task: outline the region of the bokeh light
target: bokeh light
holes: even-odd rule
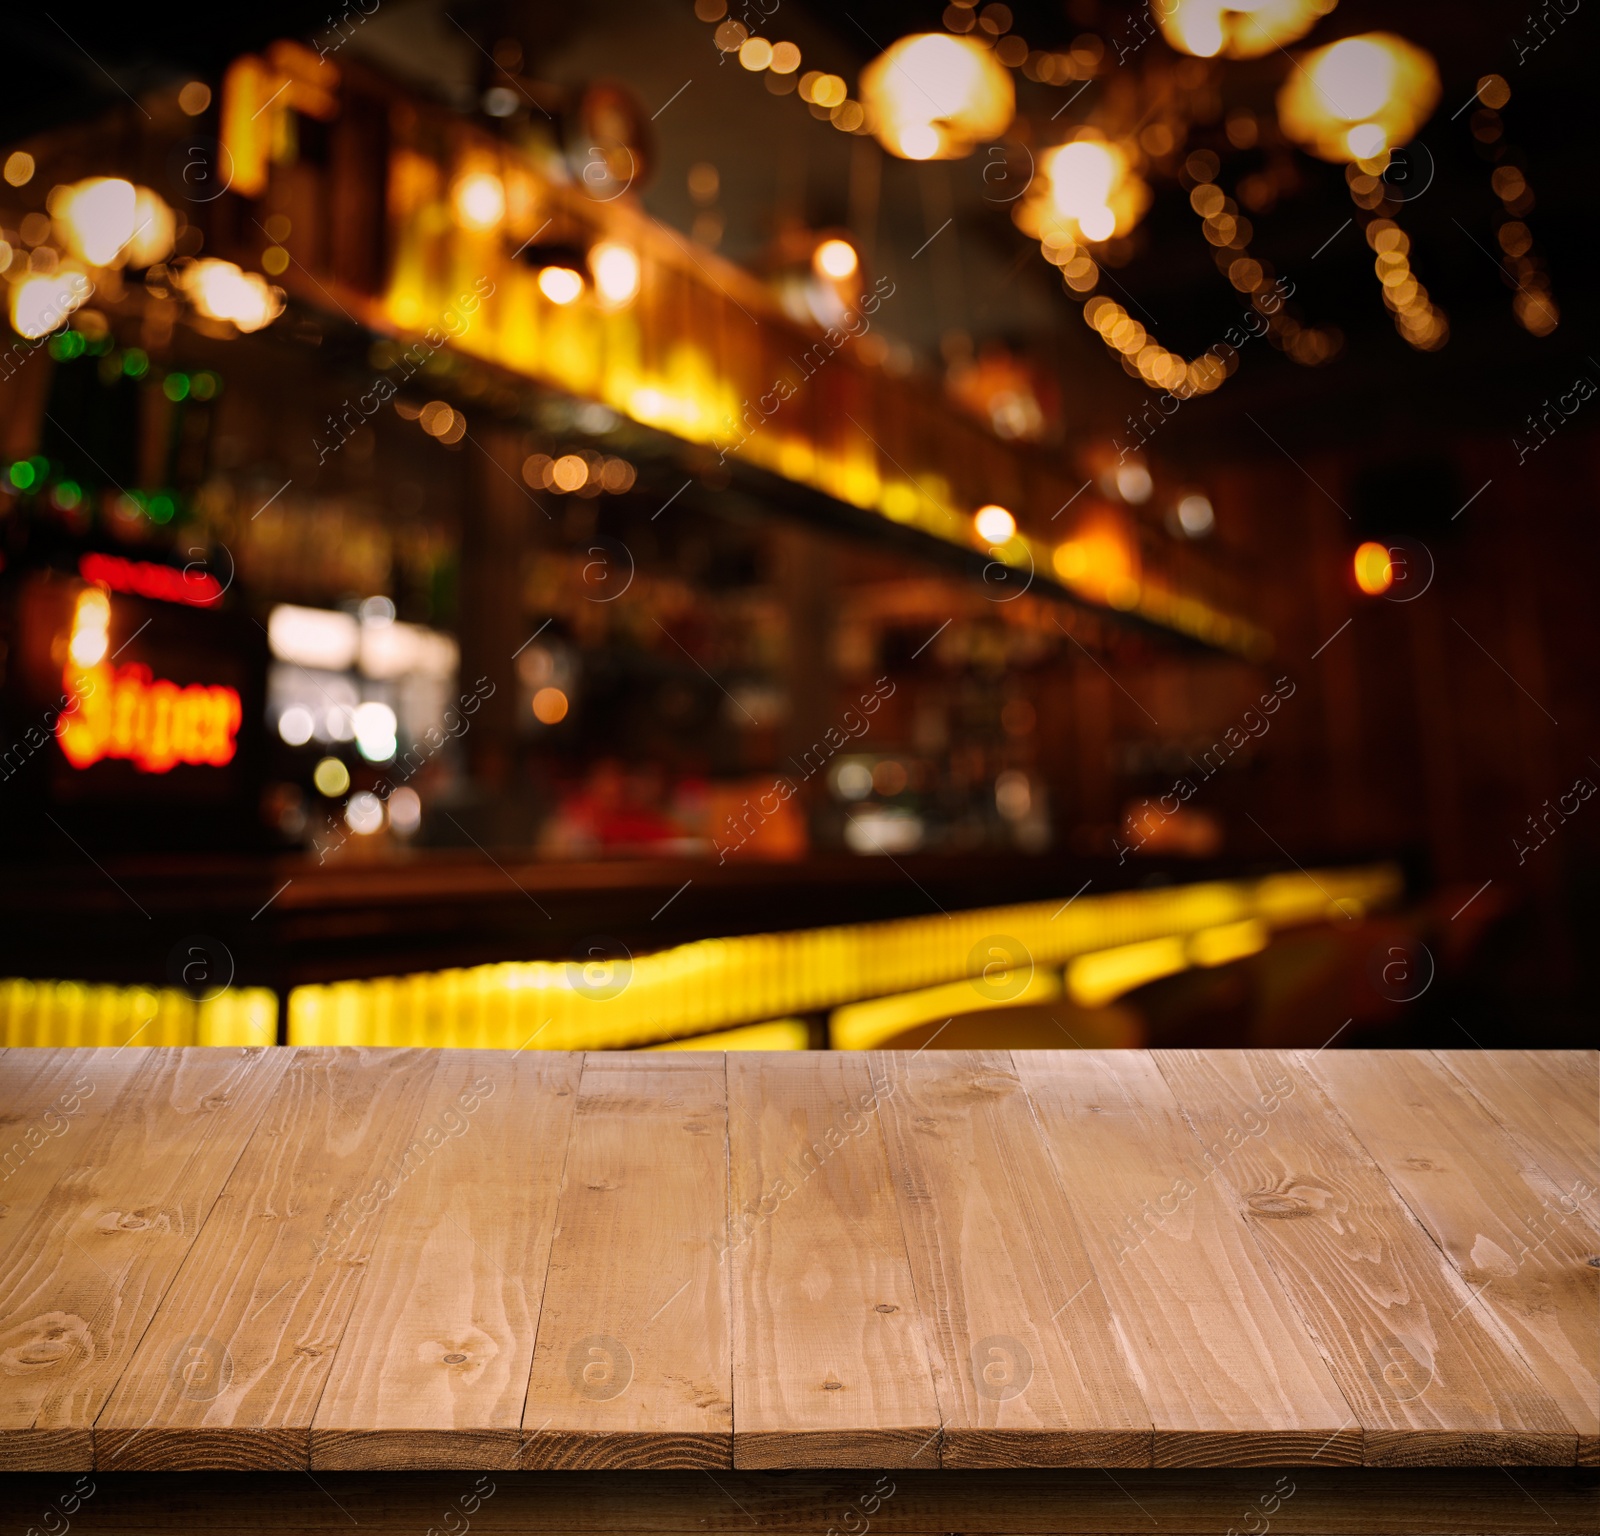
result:
[[[607,241],[596,245],[589,253],[589,264],[596,290],[603,303],[611,307],[622,307],[632,302],[639,292],[641,277],[640,259],[632,247],[615,241]]]
[[[854,246],[848,241],[837,238],[830,238],[819,245],[813,254],[813,266],[818,274],[836,281],[846,279],[858,270],[859,260]]]
[[[349,789],[351,780],[347,767],[338,757],[329,756],[320,759],[313,771],[313,784],[320,794],[330,799],[339,797]]]
[[[1438,71],[1430,54],[1395,34],[1376,32],[1348,38],[1302,56],[1288,75],[1278,97],[1279,122],[1287,136],[1321,158],[1332,161],[1374,160],[1410,140],[1431,114],[1441,95]]]
[[[991,545],[1004,543],[1014,536],[1017,526],[1014,516],[1004,507],[991,503],[979,509],[974,515],[974,526],[980,538]]]
[[[1389,548],[1375,541],[1367,541],[1358,546],[1353,559],[1353,574],[1359,590],[1370,596],[1378,596],[1388,591],[1393,584],[1394,570]]]
[[[1217,57],[1250,58],[1264,56],[1303,37],[1321,17],[1334,10],[1337,0],[1151,0],[1151,11],[1166,40],[1177,50],[1205,58]]]
[[[532,710],[536,720],[545,725],[555,725],[565,719],[570,707],[568,697],[561,689],[547,685],[536,692],[532,701]]]
[[[1010,73],[989,50],[971,39],[942,33],[923,33],[900,38],[862,70],[860,81],[861,100],[878,141],[895,156],[916,160],[962,158],[979,144],[999,137],[1009,127],[1015,112],[1015,93]],[[816,96],[820,105],[836,105]]]

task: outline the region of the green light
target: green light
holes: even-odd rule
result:
[[[191,381],[188,375],[178,372],[167,374],[162,385],[163,392],[168,399],[175,403],[184,400],[191,392]]]
[[[165,524],[171,520],[175,511],[175,505],[173,499],[165,493],[157,493],[148,497],[146,504],[146,509],[151,520],[159,524]]]
[[[218,375],[208,369],[194,374],[190,386],[190,393],[195,400],[207,401],[215,397],[221,390],[221,381]]]
[[[147,354],[140,348],[130,348],[123,354],[122,363],[123,372],[126,376],[136,379],[140,378],[148,371],[149,361]]]
[[[56,361],[68,361],[84,355],[87,345],[86,338],[77,331],[68,330],[51,337],[48,348],[50,354]]]
[[[41,486],[49,474],[50,468],[50,461],[45,457],[38,455],[33,455],[28,461],[34,472],[34,484]]]
[[[75,510],[82,502],[82,490],[76,483],[70,480],[63,480],[57,484],[52,493],[52,500],[59,509],[67,511]]]
[[[35,473],[31,464],[26,461],[17,461],[10,466],[9,477],[13,485],[20,490],[27,490],[33,486],[35,478]]]

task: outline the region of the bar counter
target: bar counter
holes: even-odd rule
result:
[[[136,1048],[113,1051],[7,1050],[0,1059],[7,1137],[0,1279],[0,1465],[13,1472],[697,1471],[1089,1468],[1154,1489],[1192,1469],[1553,1468],[1590,1517],[1599,1455],[1597,1053],[1360,1052],[602,1053]]]

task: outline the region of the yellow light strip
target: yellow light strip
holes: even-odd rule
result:
[[[1100,1008],[1126,992],[1153,981],[1188,969],[1189,959],[1183,937],[1167,936],[1091,953],[1073,959],[1066,968],[1066,984],[1069,995],[1080,1007]]]
[[[998,939],[1010,956],[1038,967],[1059,966],[1078,956],[1154,939],[1190,935],[1255,920],[1268,930],[1323,920],[1347,921],[1401,894],[1400,870],[1388,864],[1082,897],[1065,905],[1050,901],[859,925],[699,941],[641,957],[603,978],[564,962],[537,961],[295,988],[288,1001],[291,1044],[559,1049],[623,1048],[924,989],[983,973]]]
[[[269,1046],[276,1043],[277,995],[265,987],[233,990],[200,1002],[181,990],[115,986],[69,981],[0,979],[0,1044],[19,1047],[216,1046]]]
[[[696,1036],[646,1047],[649,1051],[753,1051],[804,1050],[809,1047],[810,1033],[808,1026],[800,1020],[779,1020]]]
[[[1031,972],[1013,971],[997,976],[979,976],[903,994],[847,1005],[834,1011],[829,1020],[829,1041],[832,1048],[850,1050],[873,1049],[886,1039],[915,1027],[960,1015],[1051,1001],[1062,996],[1062,981],[1056,972],[1035,967]]]

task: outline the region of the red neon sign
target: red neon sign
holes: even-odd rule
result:
[[[70,765],[82,770],[105,758],[127,760],[144,773],[166,773],[179,764],[224,766],[234,758],[242,712],[240,693],[226,686],[187,685],[153,677],[148,666],[136,663],[114,669],[104,663],[88,668],[68,667],[64,680],[68,690],[80,694],[77,708],[59,718],[55,734]]]
[[[86,553],[80,559],[79,572],[85,580],[125,594],[195,606],[210,606],[222,596],[224,588],[211,573],[189,567],[179,570],[169,566],[99,553]]]

